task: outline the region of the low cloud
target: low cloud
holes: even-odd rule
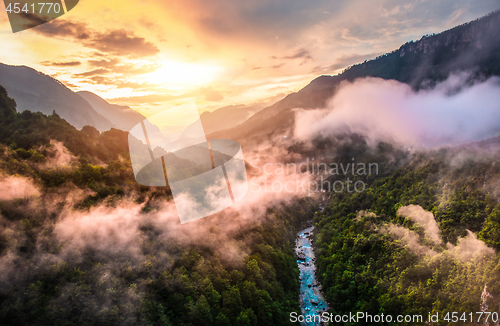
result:
[[[466,237],[458,239],[456,247],[448,242],[444,249],[438,253],[436,248],[431,248],[425,244],[421,244],[421,240],[419,234],[402,226],[390,223],[379,228],[379,232],[383,234],[390,234],[402,242],[408,250],[418,255],[439,256],[447,255],[464,262],[482,259],[485,256],[493,255],[495,251],[487,246],[483,241],[479,240],[473,232],[467,230],[468,233]],[[432,213],[424,210],[423,208],[417,205],[411,205],[402,207],[398,210],[398,214],[405,215],[424,227],[426,236],[433,240],[434,243],[441,245],[443,241],[438,237],[439,229]]]
[[[63,166],[69,165],[71,162],[76,160],[76,157],[66,148],[62,142],[51,140],[50,143],[53,146],[51,151],[51,156],[48,161],[47,163],[52,167]]]
[[[426,236],[432,240],[436,244],[441,244],[442,241],[439,235],[439,227],[432,213],[424,210],[423,208],[417,205],[409,205],[398,209],[397,213],[401,215],[406,216],[423,227],[425,231]]]
[[[483,257],[485,255],[492,255],[496,252],[492,248],[488,247],[483,241],[478,240],[476,235],[472,231],[467,230],[468,234],[465,238],[460,238],[458,241],[457,246],[453,246],[448,243],[447,246],[450,254],[460,260],[465,261],[469,261]]]
[[[39,196],[40,194],[38,189],[30,179],[24,177],[10,176],[0,176],[0,200],[10,200],[22,198],[27,198],[33,196]]]
[[[346,132],[351,132],[363,135],[369,140],[376,142],[382,141],[395,142],[414,147],[428,147],[458,144],[487,138],[500,134],[500,79],[495,77],[470,85],[465,84],[469,79],[468,73],[451,76],[431,90],[413,91],[408,85],[392,80],[384,80],[377,78],[366,78],[342,84],[336,94],[329,103],[326,109],[313,111],[297,110],[295,136],[300,139],[311,139],[318,136],[328,136]]]
[[[4,234],[8,234],[3,254],[0,258],[0,280],[14,282],[24,277],[31,267],[42,268],[64,262],[69,264],[81,262],[89,251],[94,252],[96,256],[106,260],[112,257],[124,257],[133,263],[139,264],[150,259],[146,256],[154,243],[163,246],[168,243],[161,255],[176,257],[178,246],[194,246],[206,248],[224,262],[233,266],[239,266],[254,241],[255,233],[246,231],[270,221],[280,223],[269,212],[269,207],[280,207],[294,202],[295,198],[307,196],[307,186],[311,176],[299,174],[295,175],[268,174],[262,173],[249,173],[249,189],[245,197],[232,206],[210,216],[184,224],[180,224],[177,200],[152,199],[147,203],[138,203],[138,195],[132,190],[122,198],[113,200],[88,209],[74,209],[93,193],[88,189],[82,190],[70,184],[48,193],[43,194],[42,200],[29,200],[25,206],[16,209],[28,216],[51,216],[55,217],[37,229],[36,250],[28,262],[18,251],[18,243],[22,242],[25,236],[15,224],[0,216],[0,226],[5,223]],[[286,151],[272,146],[265,151],[257,151],[254,156],[246,154],[247,162],[251,161],[262,169],[265,163],[274,164],[291,159]],[[52,167],[59,168],[72,163],[73,157],[66,155],[66,149],[59,143],[54,142],[52,147],[54,152],[50,163]],[[32,185],[28,179],[9,179],[12,189],[19,191],[19,184]],[[38,194],[34,188],[27,192],[23,191],[18,195]],[[56,245],[58,250],[54,252],[46,250]],[[305,188],[295,186],[296,183],[303,183]],[[215,196],[217,191],[209,192]]]
[[[390,225],[383,226],[380,230],[381,233],[387,233],[392,235],[396,238],[402,241],[407,248],[412,252],[418,255],[426,255],[433,256],[437,255],[437,252],[426,246],[420,244],[420,236],[414,231],[408,229],[402,226],[397,225],[393,224],[388,224]]]

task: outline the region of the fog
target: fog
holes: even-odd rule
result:
[[[481,259],[486,256],[492,255],[496,252],[482,241],[472,232],[467,229],[467,236],[458,239],[456,246],[446,242],[445,247],[431,247],[423,243],[418,233],[405,227],[390,223],[379,228],[379,232],[385,234],[390,234],[396,239],[401,240],[401,244],[411,252],[420,255],[436,256],[441,255],[447,255],[464,262]],[[424,229],[425,236],[432,240],[434,244],[439,245],[443,243],[439,235],[439,228],[434,216],[431,212],[426,211],[421,207],[417,205],[409,205],[398,209],[398,214],[406,216]]]
[[[435,88],[416,92],[409,85],[392,80],[385,80],[377,78],[366,78],[342,84],[336,94],[329,102],[325,110],[296,110],[295,136],[299,139],[311,139],[318,136],[328,136],[345,132],[352,132],[362,134],[371,142],[385,141],[398,143],[411,147],[428,147],[459,144],[488,138],[500,134],[500,79],[496,77],[483,81],[470,82],[469,73],[453,74],[445,81],[438,84]]]
[[[441,245],[442,241],[439,235],[439,227],[432,213],[424,210],[423,208],[417,205],[409,205],[398,209],[397,213],[401,215],[406,216],[418,224],[424,227],[425,233],[433,242]]]
[[[4,176],[0,175],[0,200],[10,200],[20,198],[27,198],[33,196],[38,196],[40,193],[38,189],[31,180],[25,177],[11,176]]]

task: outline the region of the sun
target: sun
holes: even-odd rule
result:
[[[143,76],[144,81],[159,86],[163,86],[171,90],[183,91],[194,88],[207,85],[216,80],[224,69],[222,67],[211,65],[195,63],[189,63],[174,61],[162,61],[160,67],[153,72]]]

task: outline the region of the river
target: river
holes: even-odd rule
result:
[[[297,261],[300,271],[300,292],[299,299],[303,317],[309,316],[320,315],[329,309],[321,290],[321,285],[316,279],[315,271],[316,269],[315,261],[316,261],[311,238],[314,226],[312,226],[300,231],[297,237],[295,251],[298,258]],[[320,325],[320,323],[311,323],[303,322],[302,325]]]

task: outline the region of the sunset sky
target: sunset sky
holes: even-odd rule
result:
[[[129,105],[147,116],[153,113],[155,107],[196,101],[200,110],[213,110],[227,105],[265,103],[272,103],[289,93],[300,89],[318,75],[338,73],[346,67],[395,49],[408,40],[419,39],[422,35],[441,31],[474,19],[500,8],[497,0],[421,0],[417,1],[403,0],[320,0],[316,1],[294,0],[243,1],[237,0],[187,0],[179,1],[145,0],[82,0],[73,10],[56,20],[33,29],[12,34],[3,2],[0,5],[0,62],[15,65],[27,65],[56,78],[73,90],[89,90],[116,104]]]

